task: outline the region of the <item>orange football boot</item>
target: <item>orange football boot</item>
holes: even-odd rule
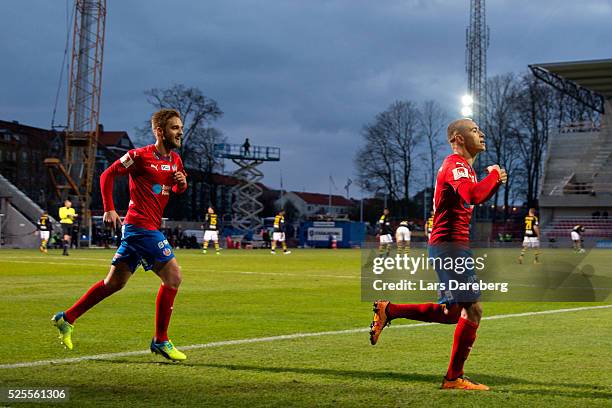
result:
[[[382,331],[385,327],[389,325],[390,319],[388,318],[386,308],[390,302],[385,300],[378,300],[373,303],[373,311],[374,313],[373,320],[370,327],[370,341],[372,345],[376,344]]]
[[[491,389],[489,387],[483,384],[478,383],[472,380],[465,376],[461,376],[454,380],[449,380],[444,378],[441,388],[444,389],[452,389],[475,390],[486,391]]]

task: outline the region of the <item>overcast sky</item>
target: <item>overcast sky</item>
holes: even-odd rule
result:
[[[130,134],[148,118],[152,110],[143,93],[147,88],[163,88],[179,83],[198,88],[218,102],[225,114],[215,125],[234,143],[242,143],[247,136],[253,145],[280,146],[281,162],[264,165],[266,185],[279,188],[281,170],[285,189],[328,193],[330,172],[339,189],[333,192],[341,195],[347,179],[354,178],[353,157],[361,143],[360,128],[395,100],[409,99],[418,102],[433,98],[445,107],[451,116],[458,116],[461,95],[465,92],[467,80],[464,67],[465,31],[469,18],[469,0],[387,0],[383,1],[341,0],[239,0],[213,1],[107,0],[108,7],[101,107],[101,121],[107,130],[127,130]],[[487,0],[487,23],[490,28],[488,76],[511,71],[521,73],[532,63],[612,58],[612,0]],[[66,0],[0,0],[0,118],[49,129],[66,40]],[[66,123],[65,80],[55,123]],[[353,183],[351,196],[362,196]],[[67,5],[72,12],[72,0]]]

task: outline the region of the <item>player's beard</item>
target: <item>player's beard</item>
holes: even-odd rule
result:
[[[166,136],[163,141],[165,146],[167,150],[177,149],[181,147],[182,135],[177,142],[177,138],[172,136]]]

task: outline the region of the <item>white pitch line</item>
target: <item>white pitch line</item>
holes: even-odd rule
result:
[[[232,345],[236,345],[271,342],[282,340],[288,340],[331,335],[360,333],[365,332],[369,332],[370,328],[360,328],[358,329],[350,329],[335,331],[328,331],[308,333],[298,333],[286,335],[232,340],[190,345],[181,347],[182,350],[189,350],[211,348]],[[145,351],[138,351],[111,353],[52,360],[44,360],[7,364],[0,365],[0,369],[5,369],[26,368],[51,365],[73,363],[91,360],[102,360],[133,356],[145,355],[151,352],[147,350]],[[492,320],[519,317],[562,313],[589,310],[603,309],[612,307],[612,305],[603,305],[601,306],[591,306],[575,308],[560,309],[512,314],[496,315],[482,318],[484,320]],[[405,329],[436,325],[439,323],[420,323],[416,324],[392,325],[387,329]]]
[[[358,275],[353,276],[349,275],[333,275],[311,274],[300,274],[276,272],[267,272],[245,271],[233,271],[221,271],[224,273],[232,273],[254,275],[259,275],[282,276],[309,277],[333,278],[348,279],[358,279],[361,277]],[[190,267],[186,269],[191,269]]]
[[[73,260],[83,260],[95,262],[99,262],[100,260],[99,258],[77,257],[69,256],[68,258],[64,256],[44,255],[45,256],[40,255],[42,256],[32,259],[32,262],[41,261],[46,263],[46,259],[57,260],[64,260],[63,265]],[[3,262],[5,259],[12,260],[23,260],[25,257],[3,257]]]
[[[253,275],[285,276],[298,277],[332,278],[343,279],[359,279],[359,275],[352,276],[350,275],[334,275],[312,274],[302,274],[266,272],[248,271],[238,271],[226,270],[221,273],[231,273]],[[36,264],[47,265],[78,266],[96,267],[99,266],[110,267],[110,260],[107,264],[101,265],[99,260],[84,258],[71,258],[74,259],[86,259],[96,263],[87,264],[83,263],[51,262],[43,260],[27,260],[3,259],[3,262],[8,263],[19,263]],[[189,267],[182,267],[183,270],[197,270],[197,268]]]
[[[54,262],[44,261],[40,262],[36,261],[30,261],[8,260],[4,260],[3,258],[2,263],[24,263],[29,264],[52,265],[61,265],[66,267],[77,266],[95,267],[102,266],[98,263],[100,262],[87,264],[83,263],[78,263]],[[107,265],[103,265],[106,267],[110,266],[110,261]]]

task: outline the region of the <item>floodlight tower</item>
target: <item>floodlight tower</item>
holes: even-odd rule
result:
[[[106,0],[76,0],[75,4],[74,25],[72,37],[72,54],[68,95],[68,117],[65,138],[65,155],[63,161],[57,158],[47,158],[44,162],[48,169],[58,197],[65,198],[69,195],[73,195],[79,203],[83,226],[90,226],[90,207],[98,137],[101,87],[106,11]]]
[[[485,0],[470,0],[470,21],[469,25],[466,29],[466,71],[468,75],[468,91],[473,100],[472,109],[472,118],[481,126],[483,126],[482,122],[486,108],[486,85],[487,71],[486,67],[487,57],[487,49],[489,45],[489,29],[486,23],[485,4]]]
[[[259,182],[263,179],[263,173],[257,167],[267,161],[280,161],[280,148],[276,147],[243,145],[222,143],[214,145],[214,156],[218,158],[231,159],[239,168],[231,174],[241,182],[232,188],[231,193],[234,198],[232,209],[234,213],[232,219],[232,227],[244,231],[253,231],[262,226],[259,214],[264,208],[258,198],[263,194],[263,190]]]

